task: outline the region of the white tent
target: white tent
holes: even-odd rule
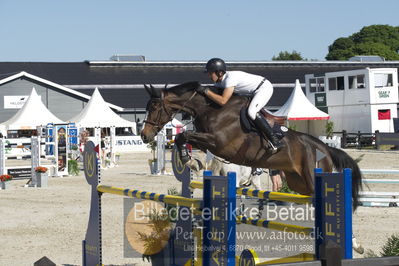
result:
[[[304,132],[316,136],[325,135],[325,130],[326,122],[329,118],[328,114],[320,110],[311,103],[302,91],[298,78],[295,83],[295,87],[289,98],[285,104],[277,111],[272,114],[279,117],[284,117],[291,127],[298,131]]]
[[[132,127],[134,131],[136,130],[135,123],[122,118],[113,111],[112,111],[99,92],[97,88],[96,88],[92,96],[87,104],[81,112],[76,116],[70,119],[69,122],[77,123],[76,124],[77,127],[102,127],[100,128],[109,127]]]
[[[37,93],[34,87],[28,99],[23,106],[13,117],[6,121],[1,124],[6,130],[36,129],[38,125],[39,126],[44,126],[50,123],[59,124],[66,123],[58,118],[48,110],[41,100],[41,97]]]
[[[295,84],[295,88],[287,101],[279,110],[273,113],[273,115],[286,118],[288,120],[325,120],[329,119],[329,115],[326,113],[320,110],[311,103],[305,95],[302,90],[298,78]]]

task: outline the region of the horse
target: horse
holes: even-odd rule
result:
[[[262,135],[255,131],[247,131],[240,119],[241,110],[249,104],[250,98],[237,95],[233,95],[224,106],[220,106],[195,90],[202,85],[197,82],[189,82],[164,89],[160,89],[145,85],[145,87],[150,96],[146,109],[147,112],[144,127],[141,132],[141,137],[144,143],[151,142],[164,125],[173,119],[177,113],[183,112],[192,116],[195,131],[186,131],[177,135],[175,139],[175,144],[180,150],[186,142],[206,153],[207,149],[213,154],[235,164],[259,168],[270,168],[284,171],[289,188],[300,194],[311,196],[314,192],[314,170],[316,166],[326,172],[339,171],[345,168],[352,168],[352,187],[353,211],[359,204],[359,192],[362,182],[362,176],[358,165],[351,157],[342,150],[330,147],[318,139],[310,135],[289,129],[282,138],[283,146],[278,152],[273,152],[269,147],[269,143]],[[324,157],[317,162],[316,160],[321,153]],[[217,90],[213,86],[208,89]]]
[[[253,168],[236,164],[224,162],[224,160],[215,156],[214,155],[207,165],[206,169],[211,170],[213,174],[223,176],[227,176],[227,172],[236,172],[236,188],[242,187],[246,187],[253,186],[253,188],[257,190],[261,190],[261,181],[260,176],[261,172],[257,173]]]

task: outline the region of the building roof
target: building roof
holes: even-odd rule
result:
[[[24,78],[26,79],[35,81],[39,83],[44,84],[57,89],[64,92],[64,93],[80,99],[88,101],[91,98],[87,94],[81,93],[77,91],[61,85],[51,81],[45,79],[31,74],[24,71],[21,71],[21,72],[0,76],[0,85],[10,82],[17,79]],[[124,109],[120,107],[109,103],[107,103],[110,107],[116,110],[121,111]]]
[[[207,75],[203,73],[205,62],[153,62],[149,61],[141,62],[87,61],[83,62],[0,62],[0,77],[6,77],[24,71],[41,78],[88,95],[92,93],[97,86],[106,101],[127,109],[145,108],[148,97],[142,84],[153,84],[157,85],[172,84],[178,84],[190,81],[198,81],[202,83],[210,83]],[[304,78],[305,74],[312,74],[319,75],[328,72],[377,67],[399,67],[399,61],[369,62],[329,61],[324,62],[304,61],[272,61],[268,62],[226,62],[229,70],[241,70],[264,76],[271,81],[275,88],[275,92],[268,106],[278,107],[285,103],[291,93],[295,80],[299,79],[302,84],[305,82]]]

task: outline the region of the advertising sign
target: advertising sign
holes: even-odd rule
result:
[[[116,141],[115,140],[116,148],[116,152],[139,151],[149,151],[149,149],[145,143],[142,140],[140,136],[117,136],[115,137]]]
[[[319,247],[323,243],[324,245],[330,241],[338,245],[342,248],[342,257],[346,259],[352,259],[352,199],[351,195],[352,191],[351,175],[352,175],[351,169],[344,169],[343,173],[322,173],[320,169],[315,169],[315,177],[316,187],[321,189],[316,190],[315,204],[316,210],[315,209],[316,218],[315,222],[316,228],[320,228],[320,232],[317,232],[316,243],[316,247]],[[316,248],[316,257],[320,258],[320,249]]]
[[[4,96],[4,109],[21,109],[22,107],[28,99],[30,97],[27,95],[25,96]]]
[[[67,147],[68,143],[67,130],[67,125],[56,125],[54,126],[55,136],[55,142],[56,142],[58,146],[56,150],[57,170],[57,175],[60,176],[64,175],[68,175],[67,160]]]

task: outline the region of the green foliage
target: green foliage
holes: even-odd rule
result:
[[[76,160],[70,159],[72,160],[68,160],[68,174],[71,175],[75,176],[79,175],[80,170],[79,169],[78,162]]]
[[[382,248],[381,256],[385,257],[390,256],[399,256],[399,235],[391,235],[387,240],[387,241],[383,247]]]
[[[327,121],[325,128],[325,133],[326,131],[327,138],[332,138],[334,129],[334,123],[331,121]]]
[[[342,37],[335,40],[332,45],[329,46],[329,52],[326,57],[327,60],[347,60],[351,57],[361,55],[377,55],[382,57],[386,60],[399,60],[399,55],[397,51],[399,50],[399,27],[395,27],[387,25],[372,25],[364,27],[358,32],[348,37]]]
[[[304,60],[300,53],[294,50],[291,53],[287,51],[284,51],[280,52],[278,56],[273,56],[272,60],[275,61],[291,61]]]
[[[71,150],[78,150],[78,145],[72,145],[71,148]]]
[[[169,218],[171,222],[176,222],[177,220],[178,215],[176,207],[173,205],[168,205],[167,203],[166,208],[169,215]],[[181,193],[174,187],[170,188],[169,188],[167,192],[168,195],[179,196],[181,196]]]
[[[388,46],[391,50],[395,51],[399,50],[399,27],[395,27],[387,25],[370,25],[372,26],[363,27],[359,32],[352,35],[352,39],[353,39],[355,43],[380,43]]]
[[[399,54],[388,46],[382,43],[372,43],[369,42],[365,43],[360,43],[355,46],[354,53],[357,55],[378,55],[388,60],[399,60]]]
[[[386,243],[384,244],[382,248],[382,252],[380,252],[380,256],[378,256],[378,254],[372,250],[368,249],[368,251],[367,249],[364,256],[365,258],[380,257],[399,256],[399,235],[393,234],[395,235],[392,235],[388,238]]]
[[[372,250],[371,249],[367,249],[364,254],[363,257],[366,258],[374,258],[379,257],[377,253],[376,253]]]
[[[163,247],[163,243],[166,243],[168,241],[171,227],[171,222],[167,213],[157,211],[156,209],[152,209],[149,215],[146,216],[149,218],[149,223],[148,225],[151,229],[151,233],[137,232],[138,236],[144,243],[145,250],[144,254],[148,255],[152,255],[159,252]]]
[[[277,191],[283,193],[297,194],[296,192],[290,189],[287,182],[285,178],[282,178],[282,187]]]

